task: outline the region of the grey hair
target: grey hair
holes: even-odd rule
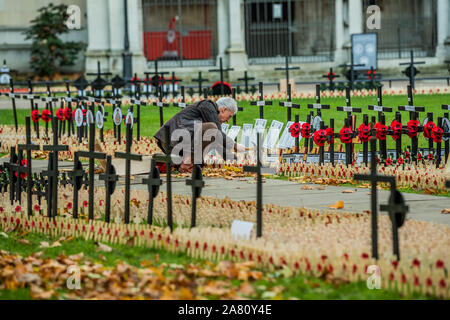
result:
[[[236,114],[238,109],[237,104],[237,103],[233,98],[229,97],[220,97],[216,102],[216,103],[219,108],[221,107],[225,107],[229,110],[233,112],[233,116],[234,115]]]

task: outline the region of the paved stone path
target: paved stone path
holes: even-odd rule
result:
[[[335,204],[339,200],[344,201],[344,211],[361,212],[365,210],[370,210],[370,200],[369,189],[332,186],[325,186],[325,190],[317,190],[318,185],[309,184],[315,188],[311,190],[301,190],[303,185],[288,181],[272,179],[267,179],[263,185],[263,202],[286,206],[303,207],[322,209],[330,209],[326,206]],[[446,197],[407,193],[402,193],[410,209],[408,217],[418,220],[450,225],[450,214],[441,214],[442,209],[450,207],[450,198]],[[233,200],[242,200],[251,201],[256,200],[256,185],[253,178],[230,180],[225,180],[221,178],[205,178],[205,186],[201,195],[222,198],[227,196]],[[173,192],[177,194],[191,194],[191,187],[185,185],[185,179],[175,178],[173,182]],[[33,171],[40,171],[46,168],[48,161],[40,160],[33,160]],[[387,203],[390,191],[378,190],[378,204]],[[133,188],[145,190],[146,186],[139,184],[144,176],[141,175],[132,180]],[[60,170],[71,170],[72,164],[68,162],[60,162]],[[124,182],[122,177],[119,182],[118,188],[123,187]],[[355,193],[342,193],[346,190],[353,190]],[[9,160],[6,158],[1,158],[0,163]],[[165,191],[166,187],[164,183],[160,190]],[[103,185],[103,181],[95,181],[99,185]]]

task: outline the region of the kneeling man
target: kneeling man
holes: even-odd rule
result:
[[[227,122],[237,111],[237,104],[235,100],[229,97],[222,97],[215,102],[208,100],[203,100],[187,107],[183,109],[163,125],[154,136],[157,140],[158,146],[166,153],[165,147],[166,143],[165,138],[165,127],[169,128],[171,140],[169,153],[178,145],[183,148],[182,161],[179,168],[180,172],[192,172],[194,164],[203,164],[203,156],[212,149],[216,149],[226,160],[233,159],[234,155],[230,151],[245,152],[245,147],[236,143],[222,132],[221,128],[221,124]],[[185,137],[184,133],[189,134],[189,141],[174,141],[174,136],[179,139],[181,136]],[[214,137],[214,143],[212,144],[210,139],[205,139],[207,135],[209,137]],[[201,152],[201,159],[200,155],[194,156],[194,150]],[[186,146],[190,149],[186,153]],[[196,141],[199,137],[202,141]],[[180,150],[176,153],[178,156]]]

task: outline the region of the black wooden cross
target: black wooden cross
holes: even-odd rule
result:
[[[172,162],[170,146],[170,132],[168,127],[164,127],[165,133],[165,155],[161,154],[155,154],[153,158],[157,162],[163,162],[166,164],[167,186],[167,207],[168,221],[168,225],[172,233],[173,229],[172,208],[172,195],[171,174],[171,170]]]
[[[251,80],[255,80],[255,78],[253,77],[248,77],[247,72],[247,71],[244,72],[244,76],[243,78],[239,78],[236,80],[240,81],[244,81],[245,85],[245,93],[249,94],[247,93],[249,92],[248,90],[248,81]]]
[[[320,86],[318,83],[316,86],[316,103],[312,104],[308,104],[308,109],[315,109],[317,113],[317,116],[322,117],[321,110],[327,109],[330,109],[330,105],[327,105],[321,104],[321,99]]]
[[[130,219],[130,191],[131,169],[131,161],[142,161],[142,155],[136,154],[131,153],[132,137],[132,131],[131,124],[127,122],[126,127],[126,152],[115,152],[115,158],[125,159],[126,166],[125,167],[125,223],[129,225]]]
[[[280,100],[279,105],[287,108],[287,122],[290,122],[291,120],[291,114],[292,108],[299,109],[300,109],[300,105],[298,104],[293,104],[292,102],[291,85],[290,82],[287,86],[287,101],[281,101]]]
[[[336,77],[340,77],[340,76],[335,74],[332,67],[330,70],[328,74],[326,75],[321,76],[329,81],[329,89],[330,91],[334,91],[335,90],[335,86],[334,81]]]
[[[152,225],[153,221],[153,215],[154,199],[157,195],[159,193],[159,189],[162,184],[162,179],[160,179],[160,172],[158,168],[156,166],[156,160],[152,157],[151,164],[151,171],[150,169],[149,175],[147,179],[143,179],[143,183],[147,185],[149,194],[149,201],[148,208],[147,223],[151,225]]]
[[[170,78],[169,81],[172,87],[172,93],[173,97],[176,97],[178,93],[178,91],[176,89],[176,82],[181,82],[184,80],[176,78],[175,73],[176,72],[172,72],[171,80]]]
[[[285,58],[285,66],[283,67],[278,67],[273,70],[278,71],[285,71],[286,87],[289,83],[289,71],[292,70],[300,70],[300,67],[293,67],[289,66],[289,58],[287,55]]]
[[[408,89],[408,105],[404,106],[398,106],[398,110],[401,111],[409,111],[410,113],[410,120],[418,120],[419,116],[419,112],[425,112],[425,107],[421,106],[414,106],[413,97],[413,90],[411,86],[409,84]],[[412,154],[413,158],[417,158],[418,144],[418,138],[417,136],[412,138]],[[423,131],[423,127],[419,125],[418,132],[419,132]]]
[[[182,101],[177,103],[173,103],[173,106],[181,108],[184,108],[188,106],[186,103],[185,96],[185,87],[183,86],[181,86],[181,97]]]
[[[66,95],[68,95],[64,98],[65,102],[66,100],[67,106],[70,110],[72,113],[72,102],[76,102],[74,103],[78,104],[78,99],[76,98],[71,97],[70,86],[69,82],[67,81],[65,82],[66,86]],[[74,121],[73,117],[70,117],[68,125],[68,131],[70,135],[73,134],[74,134]]]
[[[37,196],[38,204],[41,205],[41,199],[42,197],[46,197],[48,193],[47,191],[48,185],[47,181],[41,172],[38,177],[37,173],[35,173],[33,175],[33,181],[34,181],[32,193],[33,194]]]
[[[353,122],[352,113],[361,113],[363,109],[354,107],[351,106],[351,97],[350,92],[351,92],[350,88],[346,88],[346,106],[338,106],[336,111],[340,111],[347,112],[347,116],[346,121],[347,119],[346,127],[348,126],[352,128],[353,129],[354,124]],[[352,163],[353,147],[353,143],[349,143],[351,144],[346,144],[346,161],[347,165]]]
[[[219,72],[220,74],[220,89],[221,95],[224,95],[224,81],[223,72],[229,71],[233,71],[235,69],[231,68],[223,68],[222,56],[219,59],[219,69],[211,69],[207,71],[212,72]]]
[[[415,77],[418,72],[416,68],[413,66],[417,65],[421,65],[426,63],[423,61],[419,62],[415,62],[414,59],[414,53],[412,49],[410,52],[410,62],[405,63],[401,63],[398,65],[408,65],[408,66],[403,72],[410,80],[410,87],[411,85],[412,89],[415,89]]]
[[[195,78],[191,80],[194,82],[198,82],[198,89],[199,90],[198,92],[200,96],[203,92],[202,85],[203,82],[206,82],[210,80],[206,78],[202,78],[202,72],[199,72],[198,74],[198,78]]]
[[[262,173],[261,171],[262,167],[260,159],[260,147],[262,138],[262,134],[258,132],[257,137],[257,161],[256,166],[244,166],[243,169],[244,172],[249,172],[256,173],[257,177],[257,233],[258,238],[262,236]]]
[[[100,175],[99,179],[104,181],[105,183],[106,194],[105,207],[105,222],[109,223],[110,222],[111,200],[111,195],[114,193],[117,181],[118,181],[118,176],[116,175],[116,171],[114,166],[112,164],[112,158],[111,156],[107,156],[107,160],[106,169],[105,173]]]
[[[371,158],[371,175],[355,174],[354,176],[354,180],[367,181],[371,181],[371,213],[372,247],[372,256],[374,259],[378,259],[378,230],[377,197],[377,182],[386,182],[391,184],[391,188],[395,188],[395,177],[391,176],[378,175],[377,171],[376,152],[376,138],[372,137],[370,140]]]
[[[192,200],[191,223],[191,228],[195,227],[196,225],[196,218],[197,198],[200,197],[202,189],[205,185],[205,183],[203,180],[202,171],[201,166],[197,165],[194,165],[194,166],[191,179],[187,179],[186,181],[186,185],[190,185],[192,188]]]
[[[433,153],[434,151],[434,145],[433,140],[430,135],[430,138],[426,138],[424,139],[428,140],[428,149],[429,153]],[[432,112],[428,112],[427,115],[427,122],[431,121],[432,123],[433,121],[433,114]],[[437,126],[441,126],[438,124],[440,123],[438,120]],[[424,125],[425,127],[425,124]]]
[[[159,97],[158,102],[153,102],[153,105],[159,107],[160,117],[160,126],[161,128],[164,124],[164,119],[163,108],[165,107],[169,107],[169,104],[162,101],[163,99],[163,92],[161,86],[159,89]]]
[[[83,185],[83,180],[85,173],[83,166],[80,160],[79,159],[79,152],[75,152],[74,157],[74,167],[73,169],[70,173],[72,179],[73,191],[73,218],[76,219],[78,218],[78,193],[79,191]]]
[[[242,111],[243,111],[243,107],[240,107],[238,104],[237,109],[237,111],[233,116],[232,118],[233,126],[236,126],[237,120],[237,112]],[[232,91],[232,97],[237,103],[236,96],[236,89],[233,88]]]
[[[89,158],[89,220],[93,220],[94,218],[94,179],[95,171],[94,164],[95,159],[102,160],[106,158],[106,153],[95,152],[95,124],[90,122],[89,137],[89,151],[77,151],[80,158]]]
[[[126,81],[118,75],[116,75],[116,76],[112,78],[111,83],[113,91],[113,96],[116,98],[120,97],[122,88],[126,85]]]
[[[58,190],[58,153],[64,151],[69,151],[69,145],[58,145],[58,135],[57,130],[53,129],[53,145],[44,145],[43,148],[44,151],[51,151],[51,158],[49,157],[49,169],[43,172],[44,175],[50,177],[48,178],[49,184],[49,190],[47,198],[47,213],[49,218],[56,218],[57,212],[57,202],[58,198],[57,194]],[[53,116],[52,123],[52,127],[57,129],[57,118]]]
[[[32,216],[32,190],[33,186],[32,167],[32,161],[31,150],[39,150],[41,146],[32,144],[31,139],[31,127],[30,118],[28,115],[26,118],[26,144],[18,144],[19,155],[26,149],[27,159],[27,165],[26,169],[27,175],[27,208],[28,216]]]
[[[152,83],[154,84],[155,88],[156,95],[158,95],[158,90],[160,86],[162,87],[161,83],[164,76],[164,74],[169,74],[169,72],[166,72],[158,71],[158,61],[157,58],[154,62],[155,70],[154,72],[144,72],[145,76],[146,74],[146,80],[148,77],[148,75],[154,75],[154,77],[152,77]]]
[[[393,108],[383,106],[382,93],[382,85],[379,85],[377,89],[378,96],[377,99],[377,106],[373,105],[369,105],[368,108],[370,110],[379,112],[378,113],[378,121],[383,125],[387,124],[386,123],[385,116],[384,112],[393,112]],[[387,153],[386,140],[381,140],[379,141],[380,151],[381,155],[383,159],[387,159]]]
[[[33,86],[31,80],[32,79],[27,79],[28,87],[28,94],[26,98],[29,100],[30,100],[30,108],[32,113],[34,109],[34,100],[35,98],[39,98],[38,96],[34,96],[33,93]],[[36,133],[38,134],[38,122],[33,122],[33,125]]]
[[[22,164],[23,158],[23,153],[19,148],[18,152],[18,156],[17,165],[15,168],[15,171],[17,174],[16,182],[15,187],[16,187],[15,194],[16,194],[15,199],[20,203],[21,203],[21,199],[23,188],[23,180],[21,174],[27,174],[27,167]]]
[[[94,92],[95,96],[100,97],[104,96],[103,95],[103,91],[104,87],[109,83],[104,79],[103,80],[102,76],[110,76],[113,74],[109,72],[101,72],[100,61],[97,61],[97,72],[95,73],[87,73],[87,75],[95,75],[97,76],[91,84],[91,87]]]
[[[447,138],[447,136],[445,140],[444,138],[445,152],[445,158],[444,162],[447,163],[447,161],[450,151],[450,138]],[[444,113],[444,118],[448,125],[449,117],[449,113],[447,112]],[[445,110],[450,110],[450,105],[442,105],[442,109]],[[446,133],[444,129],[444,134]]]
[[[20,176],[18,173],[18,168],[20,164],[18,162],[18,156],[16,153],[16,147],[11,147],[10,152],[10,159],[8,163],[5,163],[5,166],[8,170],[8,174],[10,182],[9,190],[10,192],[10,200],[12,206],[16,197],[16,184],[19,182]],[[15,173],[18,177],[16,178]]]
[[[356,64],[355,65],[354,60],[353,49],[351,52],[351,63],[349,64],[344,64],[339,66],[342,67],[350,67],[350,80],[349,78],[350,84],[349,88],[352,90],[354,89],[355,72],[354,68],[364,66],[364,64]]]
[[[136,114],[137,112],[136,117],[137,135],[137,141],[140,141],[140,108],[141,106],[145,106],[148,104],[144,101],[131,99],[130,101],[131,103],[136,105],[136,110],[137,108]]]
[[[121,124],[117,125],[114,123],[114,119],[113,117],[114,136],[116,138],[117,138],[118,143],[121,144]],[[112,114],[114,118],[114,113],[116,109],[121,107],[121,100],[117,100],[117,96],[116,95],[116,99],[110,99],[109,101],[113,108],[112,107],[113,112]]]
[[[402,227],[406,219],[406,215],[409,209],[409,208],[405,203],[404,199],[401,193],[396,189],[395,184],[395,178],[393,177],[393,181],[390,181],[391,185],[391,192],[388,203],[387,205],[380,205],[380,211],[387,211],[392,224],[393,240],[393,254],[397,256],[397,260],[400,260],[399,238],[398,235],[398,228]]]
[[[273,102],[271,101],[266,101],[264,100],[263,87],[263,83],[261,82],[259,82],[259,86],[260,100],[258,101],[251,101],[250,105],[257,106],[259,107],[260,115],[260,119],[264,119],[264,110],[263,112],[264,106],[273,105]]]
[[[89,85],[84,76],[82,75],[73,82],[73,85],[77,88],[78,92],[78,97],[80,98],[86,96],[86,89]]]
[[[10,92],[9,97],[11,98],[13,110],[14,120],[16,133],[18,130],[18,126],[17,115],[16,104],[15,99],[16,97],[14,93],[14,84],[12,79],[10,79]]]
[[[54,113],[53,112],[53,104],[54,102],[58,102],[59,99],[57,97],[53,96],[53,94],[51,90],[51,87],[49,82],[46,82],[46,89],[47,89],[46,93],[47,97],[42,97],[41,100],[47,103],[50,109],[50,111],[53,118]]]

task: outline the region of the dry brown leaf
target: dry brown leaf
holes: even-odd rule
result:
[[[319,186],[318,185],[317,190],[324,190],[327,188],[324,186]]]
[[[20,239],[19,241],[18,239],[18,242],[23,244],[30,245],[30,242],[28,240],[24,239]]]
[[[353,190],[345,190],[341,193],[355,193],[355,191]]]
[[[445,208],[447,209],[444,209],[440,212],[443,214],[450,214],[450,208]]]
[[[329,208],[340,209],[344,208],[344,202],[340,200],[338,201],[333,205],[328,205]]]
[[[305,185],[301,187],[301,190],[314,190],[314,187],[313,186]]]
[[[243,282],[240,286],[238,293],[242,294],[248,297],[249,297],[255,294],[255,291],[253,287],[250,283],[246,281],[247,282]]]
[[[99,242],[98,245],[97,251],[106,252],[111,252],[112,250],[112,248],[106,245]]]

